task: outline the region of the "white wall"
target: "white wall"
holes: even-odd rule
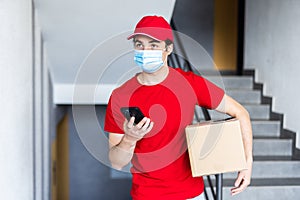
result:
[[[76,99],[73,101],[74,86],[82,86],[92,89],[94,95],[101,98],[96,100],[97,103],[106,102],[109,95],[120,77],[115,74],[116,71],[110,70],[110,84],[102,84],[100,90],[95,89],[102,71],[106,71],[107,65],[100,57],[103,56],[111,63],[122,60],[123,64],[116,67],[123,69],[117,71],[124,70],[124,66],[132,70],[132,64],[134,64],[132,57],[128,60],[124,59],[125,53],[133,53],[132,48],[132,42],[125,39],[129,34],[131,34],[138,20],[145,15],[154,14],[163,16],[167,19],[171,19],[174,6],[176,0],[158,0],[146,1],[132,0],[128,1],[120,0],[92,0],[88,1],[58,0],[50,0],[46,1],[40,0],[34,0],[35,6],[37,11],[49,63],[48,62],[54,86],[54,101],[58,104],[67,104],[78,103]],[[82,69],[87,69],[85,63],[90,60],[91,52],[95,53],[99,49],[106,50],[96,57],[91,66],[88,70],[91,74],[84,74]],[[87,102],[85,99],[79,101],[79,103],[90,104],[94,103],[89,97]],[[111,52],[117,52],[123,48],[122,52],[111,59]],[[78,81],[77,77],[80,73],[81,77],[86,76],[86,80]],[[130,45],[131,52],[129,52],[122,47]],[[118,39],[122,43],[115,43]]]
[[[51,0],[47,1],[39,0],[34,0],[37,11],[45,45],[48,55],[52,76],[54,83],[73,83],[80,66],[89,53],[99,44],[108,40],[112,37],[128,31],[132,31],[140,18],[145,15],[150,14],[162,15],[167,19],[171,19],[175,0],[158,0],[146,1],[132,0],[128,1],[120,0],[92,0],[88,1],[60,0]],[[125,42],[129,32],[124,35]]]
[[[32,5],[30,0],[17,1],[3,0],[0,3],[0,111],[0,167],[0,198],[10,200],[20,199],[25,200],[30,200],[34,199],[33,158],[33,113],[32,104],[33,96],[32,43]]]
[[[300,20],[300,0],[246,0],[246,25],[245,50],[245,68],[256,68],[257,79],[256,81],[264,83],[264,95],[273,96],[273,111],[279,112],[284,114],[284,128],[297,132],[297,139],[296,146],[300,149],[300,105],[299,101],[300,97],[299,81],[300,71]]]

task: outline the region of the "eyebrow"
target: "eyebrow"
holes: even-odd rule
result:
[[[140,42],[138,43],[143,43],[139,40],[135,39],[134,42],[135,43]]]
[[[156,40],[152,40],[148,42],[151,44],[152,43],[160,43],[160,41]],[[133,41],[135,42],[133,43],[137,43],[138,42],[143,44],[143,42],[137,39]]]
[[[156,40],[152,40],[148,43],[160,43],[160,41]]]

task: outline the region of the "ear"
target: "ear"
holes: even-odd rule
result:
[[[173,51],[173,44],[171,44],[167,46],[166,50],[168,53],[169,56]]]

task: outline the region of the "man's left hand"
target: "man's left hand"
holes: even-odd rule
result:
[[[235,184],[235,187],[231,189],[231,195],[235,195],[238,194],[247,188],[248,184],[249,186],[251,182],[252,166],[253,161],[248,161],[247,164],[247,169],[239,172],[236,180],[234,186]]]

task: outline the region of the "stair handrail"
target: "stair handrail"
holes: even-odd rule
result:
[[[214,190],[213,184],[209,175],[207,176],[206,176],[212,195],[214,200],[222,200],[223,179],[223,174],[216,174],[215,176],[216,186],[216,190]],[[180,57],[174,53],[170,55],[169,61],[172,67],[176,68],[180,68],[186,71],[191,71],[196,74],[198,74],[198,72],[193,69],[190,63],[187,59],[183,59],[183,66],[180,62]],[[171,19],[170,25],[174,31],[173,33],[175,37],[173,38],[177,41],[177,45],[176,48],[179,48],[181,53],[184,58],[187,58],[187,56],[183,45],[177,33],[177,29],[173,19]],[[211,117],[207,109],[201,106],[201,110],[204,116],[204,119],[207,121],[211,120]],[[195,109],[195,116],[197,121],[199,122],[200,120],[200,111],[197,109]],[[205,186],[204,188],[204,193],[206,200],[210,200],[209,199]]]

